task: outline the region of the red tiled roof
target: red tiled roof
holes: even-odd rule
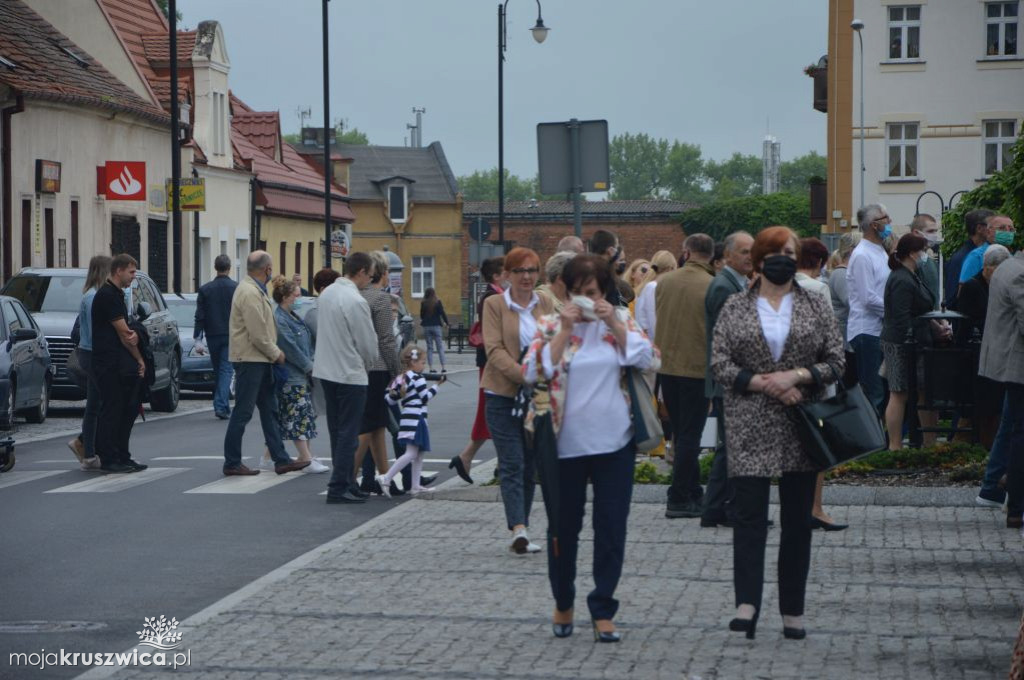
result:
[[[156,77],[150,83],[151,88],[164,110],[169,110],[171,97],[170,92],[170,81],[169,77]],[[179,103],[191,100],[192,83],[191,74],[185,72],[179,73],[178,94]]]
[[[315,217],[322,219],[324,212],[324,197],[267,187],[262,187],[261,192],[266,202],[266,209],[275,213],[295,216],[304,218]],[[356,217],[346,201],[332,200],[331,211],[334,220],[346,222],[354,222]]]
[[[651,200],[628,200],[582,201],[582,214],[589,215],[632,216],[650,216],[655,215],[664,216],[672,219],[696,205],[677,201],[649,199]],[[555,201],[506,201],[505,215],[519,217],[566,215],[572,215],[574,206],[571,201]],[[463,217],[490,215],[497,215],[498,201],[477,202],[467,200],[463,205]]]
[[[278,150],[280,145],[280,121],[278,112],[254,112],[250,110],[236,112],[232,118],[232,126],[237,127],[238,131],[270,158],[279,159],[280,155]]]
[[[167,115],[154,104],[140,97],[83,50],[43,19],[20,0],[4,0],[0,5],[0,56],[15,63],[15,67],[0,66],[0,81],[27,97],[82,104],[102,109],[126,111],[163,123],[168,123]],[[81,64],[66,49],[81,59]]]
[[[169,24],[153,0],[98,0],[128,52],[144,80],[152,84],[156,75],[146,56],[143,41],[143,36],[162,33],[167,36]]]
[[[143,54],[154,68],[169,67],[170,59],[169,32],[166,30],[162,32],[140,36],[143,48]],[[179,65],[191,64],[191,57],[196,41],[197,31],[178,31],[177,42],[178,61]]]

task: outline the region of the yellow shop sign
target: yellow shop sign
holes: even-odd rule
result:
[[[180,206],[180,210],[185,211],[205,211],[205,178],[181,178],[179,188]],[[171,179],[166,181],[167,206],[167,210],[171,212],[174,208],[172,197],[173,192]]]

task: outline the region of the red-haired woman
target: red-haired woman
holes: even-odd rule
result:
[[[757,234],[752,250],[753,269],[761,276],[747,292],[732,295],[723,307],[713,333],[711,367],[716,381],[725,387],[724,410],[729,477],[734,491],[734,579],[736,614],[729,627],[753,639],[762,604],[770,480],[779,477],[781,529],[778,566],[780,607],[785,637],[798,640],[806,636],[802,620],[811,544],[811,514],[817,470],[800,443],[789,409],[804,400],[820,400],[827,384],[834,382],[844,369],[843,345],[829,301],[794,284],[800,245],[797,237],[788,227],[770,227]]]
[[[505,255],[504,272],[511,285],[503,294],[490,296],[483,305],[482,326],[487,359],[481,381],[486,398],[485,408],[486,420],[498,455],[498,474],[508,527],[513,532],[509,549],[517,554],[540,551],[540,547],[530,541],[527,528],[534,492],[534,454],[524,439],[522,415],[517,413],[515,397],[524,381],[520,361],[524,351],[532,341],[537,329],[537,318],[553,311],[549,298],[538,296],[534,290],[540,271],[540,261],[536,251],[518,246]]]

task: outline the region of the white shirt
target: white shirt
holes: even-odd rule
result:
[[[888,255],[883,247],[863,238],[852,252],[846,272],[849,304],[849,314],[847,328],[847,340],[851,341],[859,335],[865,334],[878,337],[881,333],[884,310],[884,290],[890,271],[888,265]]]
[[[799,272],[795,276],[795,282],[802,288],[810,292],[816,293],[823,297],[828,302],[830,307],[833,307],[831,292],[828,284],[820,279],[814,278]]]
[[[645,285],[637,298],[635,306],[635,315],[637,323],[647,334],[651,338],[655,338],[655,327],[656,323],[655,308],[655,291],[657,280],[652,280]]]
[[[759,296],[757,300],[757,309],[763,334],[774,361],[778,362],[781,357],[790,328],[793,305],[793,293],[788,293],[782,298],[778,311],[774,309],[766,298]]]
[[[509,290],[504,291],[503,295],[506,303],[510,309],[518,313],[519,319],[520,352],[532,342],[537,330],[536,320],[532,313],[534,309],[539,302],[539,298],[537,294],[533,293],[530,301],[526,307],[523,307],[513,301]],[[514,357],[518,360],[518,356]]]
[[[626,331],[626,351],[620,351],[619,346],[607,341],[604,336],[611,332],[603,321],[576,323],[572,333],[582,339],[582,344],[572,357],[568,372],[563,409],[562,422],[558,437],[558,458],[572,458],[590,455],[613,453],[624,447],[632,438],[632,424],[629,407],[620,387],[621,367],[634,366],[642,370],[650,366],[653,358],[651,343],[639,333]],[[550,345],[543,349],[545,372],[550,371]]]

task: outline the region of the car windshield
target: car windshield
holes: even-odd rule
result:
[[[193,328],[195,324],[195,318],[196,304],[195,300],[170,298],[164,297],[165,301],[171,314],[176,321],[179,327]]]
[[[39,276],[25,275],[15,277],[8,282],[1,293],[19,299],[30,312],[78,312],[83,294],[82,290],[85,282],[85,276]]]

